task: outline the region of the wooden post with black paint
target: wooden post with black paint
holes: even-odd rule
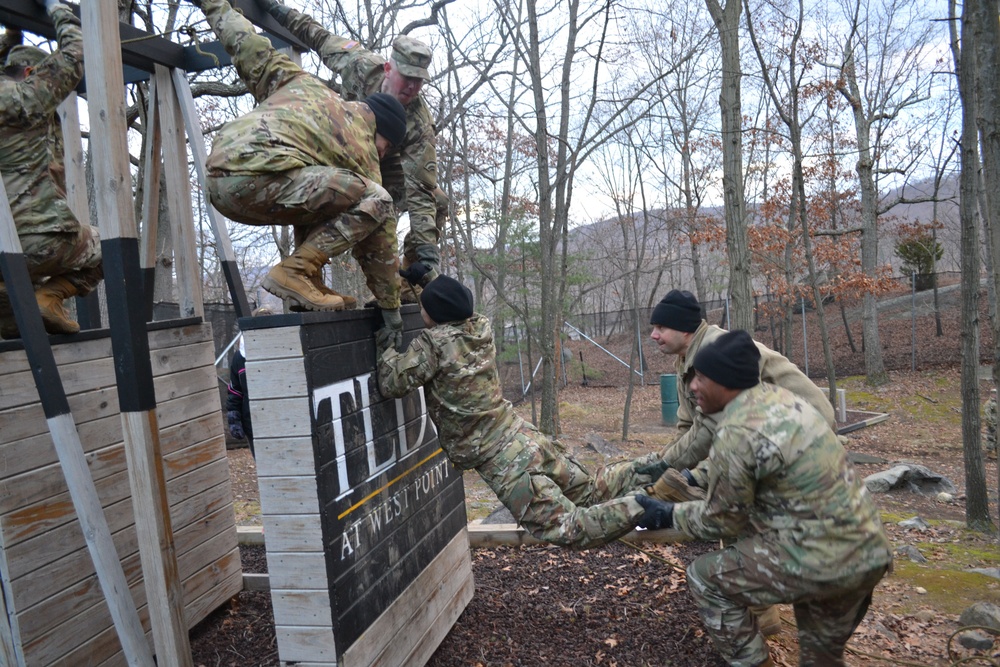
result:
[[[141,276],[128,155],[119,23],[115,3],[91,2],[81,4],[84,44],[95,180],[95,197],[102,238],[102,251],[119,401],[132,498],[155,648],[159,664],[183,667],[191,665],[191,654],[183,608],[183,593],[179,578],[161,457],[152,374],[142,298]]]

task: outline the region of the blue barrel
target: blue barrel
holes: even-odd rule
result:
[[[671,374],[660,374],[661,408],[662,421],[664,425],[673,425],[677,423],[678,398],[677,389],[677,375]]]

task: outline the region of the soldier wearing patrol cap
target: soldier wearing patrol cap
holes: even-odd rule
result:
[[[99,232],[96,227],[80,224],[66,202],[62,133],[56,109],[79,83],[83,75],[83,54],[82,35],[78,20],[69,8],[53,0],[42,3],[55,26],[58,49],[50,54],[36,47],[21,44],[22,37],[19,31],[8,29],[0,46],[0,54],[5,55],[3,74],[0,78],[0,168],[18,236],[46,331],[53,334],[72,334],[79,331],[79,325],[64,308],[65,299],[90,293],[103,278]],[[2,282],[0,282],[0,336],[6,339],[19,338],[19,331]]]
[[[430,80],[431,51],[425,43],[406,35],[396,37],[388,60],[366,49],[357,41],[332,34],[310,16],[282,4],[276,0],[258,0],[260,6],[317,53],[334,75],[330,85],[339,91],[345,99],[358,100],[378,91],[395,96],[407,109],[406,139],[396,152],[383,159],[380,166],[383,182],[399,210],[409,212],[410,230],[405,239],[402,275],[412,287],[425,285],[441,271],[439,243],[447,217],[448,199],[437,183],[436,136],[430,109],[419,93],[425,81]],[[416,302],[416,294],[404,288],[404,300]]]

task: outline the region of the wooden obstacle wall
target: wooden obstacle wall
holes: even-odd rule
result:
[[[7,617],[0,616],[0,639],[25,665],[71,667],[125,665],[125,659],[70,499],[25,355],[17,343],[0,343],[0,583]],[[196,319],[150,324],[149,341],[165,476],[179,570],[183,585],[186,621],[189,628],[242,589],[242,578],[214,363],[214,347],[211,326]],[[119,412],[111,342],[105,330],[52,338],[53,350],[77,428],[125,573],[151,643]]]
[[[418,667],[426,662],[473,596],[473,586],[461,471],[453,468],[438,443],[436,430],[427,413],[422,390],[399,400],[383,398],[378,392],[374,332],[382,320],[377,311],[365,310],[342,313],[309,313],[241,319],[247,358],[246,365],[268,565],[279,655],[282,665],[358,667],[373,665]],[[417,307],[403,307],[409,340],[422,325]]]

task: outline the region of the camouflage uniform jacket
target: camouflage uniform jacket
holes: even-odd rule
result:
[[[4,76],[0,78],[0,169],[19,235],[76,231],[80,226],[65,199],[65,177],[62,135],[56,109],[75,88],[83,76],[83,53],[82,34],[77,19],[67,6],[59,5],[52,12],[59,48],[40,62],[22,82]]]
[[[406,106],[407,122],[405,139],[398,152],[393,151],[381,163],[384,184],[400,211],[408,209],[412,233],[417,234],[422,243],[436,244],[438,240],[434,191],[437,186],[437,169],[434,126],[430,108],[419,94]],[[318,54],[327,68],[340,78],[339,91],[346,100],[362,100],[369,95],[380,91],[385,77],[385,59],[363,48],[358,42],[332,34],[308,15],[284,6],[280,8],[282,24]]]
[[[381,180],[375,143],[375,117],[368,107],[362,103],[347,102],[317,79],[272,47],[268,39],[257,34],[252,24],[223,0],[203,0],[203,11],[234,63],[240,76],[259,104],[251,111],[225,124],[218,133],[207,161],[208,171],[230,175],[256,175],[281,172],[309,166],[330,166],[349,170],[379,184]]]
[[[476,468],[493,457],[519,430],[523,421],[514,411],[510,403],[503,398],[495,360],[495,350],[490,322],[486,317],[474,313],[471,318],[459,323],[439,325],[425,330],[401,354],[391,348],[383,353],[378,371],[380,391],[386,396],[401,397],[420,386],[424,386],[430,415],[438,429],[440,443],[454,465],[462,469]]]
[[[767,558],[779,576],[803,577],[815,581],[833,580],[886,565],[892,561],[891,546],[881,526],[878,511],[847,457],[847,453],[822,416],[801,398],[782,388],[763,383],[739,393],[721,413],[709,460],[710,479],[705,500],[676,504],[673,518],[677,527],[689,535],[706,540],[750,534],[736,543],[734,548],[757,560]]]
[[[694,375],[693,360],[701,348],[713,342],[727,331],[703,321],[691,339],[685,355],[677,357],[676,366],[678,402],[677,418],[680,437],[664,449],[660,456],[675,469],[692,468],[707,457],[713,436],[717,415],[705,415],[698,410],[690,385]],[[832,405],[823,392],[794,364],[782,355],[755,340],[760,355],[760,375],[762,381],[781,386],[802,398],[819,411],[829,425],[835,425],[835,415]]]

